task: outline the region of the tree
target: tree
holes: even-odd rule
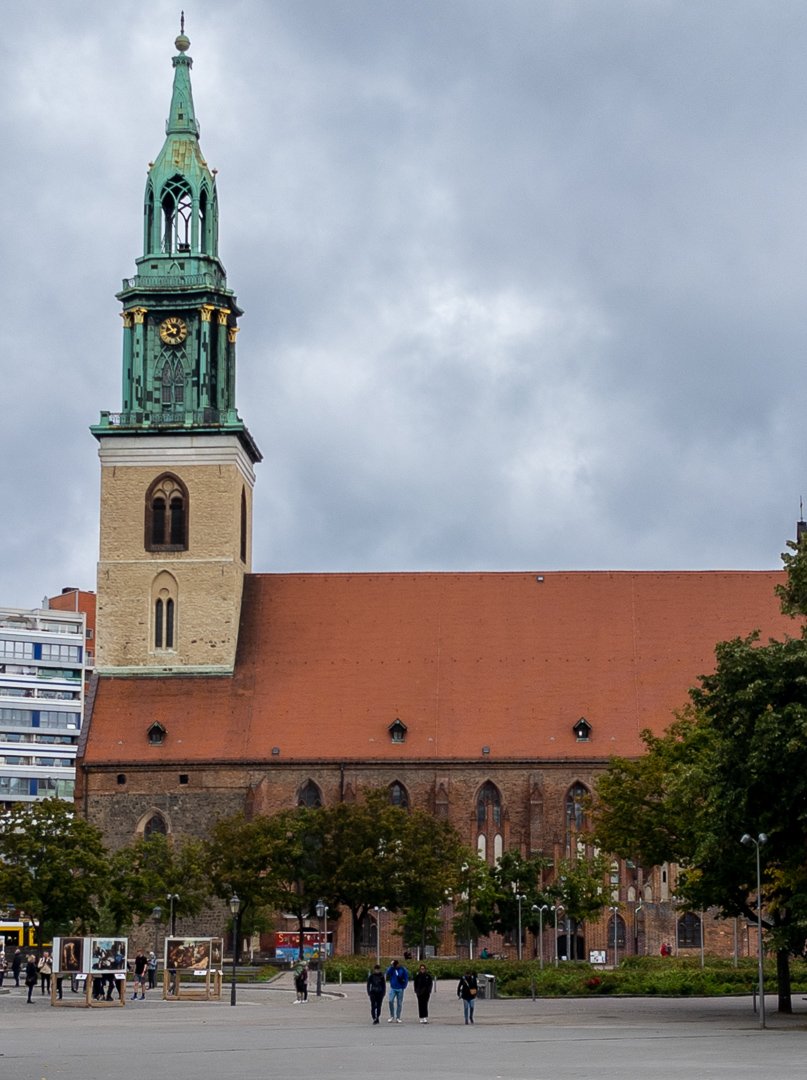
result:
[[[408,819],[406,810],[390,805],[388,789],[366,791],[363,802],[338,804],[316,810],[316,824],[321,843],[319,870],[322,891],[328,893],[336,903],[344,905],[351,913],[354,948],[360,936],[362,921],[374,907],[394,908],[396,903],[397,852],[402,842]]]
[[[100,830],[75,815],[72,804],[52,798],[28,804],[17,804],[0,816],[0,897],[31,916],[37,925],[37,940],[40,950],[46,937],[75,923],[85,929],[92,926],[98,918],[97,898],[103,894],[107,879],[108,861]]]
[[[266,929],[269,924],[265,909],[273,900],[271,884],[266,874],[269,857],[269,845],[264,817],[248,822],[241,812],[229,817],[219,819],[211,830],[209,839],[204,843],[204,863],[211,893],[226,902],[236,893],[241,901],[239,924],[245,934]]]
[[[768,834],[761,853],[765,871],[764,924],[777,955],[780,1012],[792,1011],[788,955],[804,952],[807,924],[807,644],[803,627],[800,637],[761,644],[757,633],[716,645],[716,669],[690,691],[691,705],[661,737],[643,734],[647,752],[637,763],[615,758],[597,785],[595,833],[604,848],[653,866],[664,860],[681,864],[677,889],[694,911],[716,906],[720,916],[757,918],[755,852],[739,845],[742,834]],[[787,584],[776,588],[785,614],[807,614],[807,540],[782,557],[788,572]]]
[[[490,932],[493,927],[497,894],[497,885],[486,862],[474,852],[466,850],[460,865],[454,900],[454,911],[453,930],[456,937],[469,943]]]
[[[456,829],[449,821],[436,819],[424,810],[414,810],[407,818],[400,845],[392,858],[395,889],[395,908],[402,911],[407,925],[419,931],[420,950],[425,949],[428,926],[435,910],[440,908],[456,889],[461,866],[465,852]]]
[[[538,933],[540,920],[532,908],[546,904],[552,899],[548,889],[543,888],[543,873],[550,864],[540,853],[526,859],[517,848],[511,848],[503,854],[497,865],[493,868],[492,875],[495,886],[493,927],[501,933],[517,932],[519,918],[518,895],[522,895],[521,914],[522,928],[529,929],[534,936]]]
[[[106,894],[108,907],[115,933],[130,925],[134,918],[143,921],[151,916],[155,904],[163,906],[163,919],[169,918],[164,903],[167,895],[178,895],[179,899],[175,901],[174,912],[177,917],[193,916],[201,911],[207,898],[209,887],[205,864],[205,848],[201,842],[189,839],[177,843],[174,838],[155,832],[148,838],[139,838],[134,844],[118,850],[111,856],[109,884]]]
[[[609,902],[609,895],[603,887],[608,866],[607,860],[601,855],[587,856],[581,853],[574,857],[559,860],[555,868],[555,877],[546,891],[555,901],[563,906],[565,916],[568,921],[567,950],[572,959],[577,960],[577,932],[580,923],[598,917]]]

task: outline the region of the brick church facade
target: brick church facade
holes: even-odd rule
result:
[[[492,862],[508,847],[555,858],[567,855],[581,801],[612,754],[638,755],[642,729],[664,730],[700,674],[712,670],[715,642],[759,629],[764,638],[789,632],[774,595],[779,572],[620,572],[256,574],[251,570],[252,492],[260,453],[235,408],[235,367],[239,309],[218,256],[218,209],[215,179],[201,153],[191,91],[188,39],[180,35],[166,143],[148,174],[144,207],[144,249],[134,278],[123,281],[124,399],[121,413],[103,413],[96,427],[102,476],[96,672],[79,750],[75,804],[117,848],[152,830],[202,837],[219,816],[359,799],[364,788],[387,787],[392,801],[451,819],[468,845]],[[661,941],[692,948],[690,929],[677,930],[673,866],[644,869],[613,860],[611,894],[623,904],[620,948],[658,953]],[[705,948],[726,953],[733,947],[734,927],[706,920]],[[608,947],[605,921],[585,928],[585,949]],[[337,951],[357,949],[344,918],[337,929]],[[220,929],[223,915],[214,909],[197,925]],[[394,948],[384,923],[382,946]],[[440,950],[456,949],[448,934]],[[495,938],[491,952],[508,948]]]

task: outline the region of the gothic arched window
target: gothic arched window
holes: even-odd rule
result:
[[[616,937],[617,947],[621,950],[626,949],[626,928],[625,921],[621,915],[616,915]],[[608,930],[608,947],[613,949],[615,945],[615,919],[613,915],[609,921]]]
[[[300,790],[298,794],[297,805],[301,808],[306,808],[314,809],[322,807],[322,796],[319,787],[310,779]]]
[[[405,809],[409,809],[409,796],[406,788],[400,782],[396,781],[389,786],[390,797],[390,801],[393,806]]]
[[[487,781],[480,790],[477,799],[477,824],[480,830],[489,819],[497,826],[501,826],[502,819],[501,804],[501,795],[496,785],[492,781]]]
[[[177,360],[173,365],[170,360],[166,359],[162,369],[160,399],[164,409],[170,409],[172,405],[184,405],[185,399],[185,373],[181,360]]]
[[[582,783],[577,782],[569,789],[566,799],[566,827],[567,847],[571,844],[571,837],[584,831],[586,823],[583,803],[589,793],[587,788]]]
[[[175,649],[177,602],[177,581],[168,571],[163,571],[157,575],[152,586],[153,628],[153,647],[157,650],[167,649],[171,650]]]
[[[162,815],[158,813],[154,813],[145,824],[143,831],[144,840],[150,839],[154,834],[163,835],[167,835],[168,831],[166,822]]]
[[[678,920],[678,948],[696,948],[701,946],[701,933],[702,925],[700,917],[695,912],[688,912]]]
[[[147,550],[188,550],[188,493],[184,484],[176,477],[170,474],[164,474],[152,483],[146,495],[146,513],[145,546]]]
[[[145,206],[144,237],[144,253],[148,255],[153,253],[154,249],[154,215],[155,207],[153,190],[149,184],[148,192]]]

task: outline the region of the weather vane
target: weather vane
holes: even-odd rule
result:
[[[184,15],[184,11],[185,10],[181,11],[181,33],[184,34],[184,22],[185,20]]]

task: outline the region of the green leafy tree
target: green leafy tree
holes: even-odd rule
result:
[[[609,862],[601,855],[588,856],[581,853],[574,857],[559,860],[556,865],[554,878],[546,893],[563,907],[568,926],[567,943],[568,955],[577,960],[576,942],[579,924],[587,920],[598,918],[611,901],[604,884]]]
[[[440,820],[423,810],[414,810],[407,818],[400,845],[394,854],[395,909],[402,911],[408,925],[419,930],[419,942],[421,950],[425,948],[430,920],[457,888],[461,864],[466,853],[457,831],[448,820]]]
[[[316,810],[316,830],[321,843],[318,872],[320,880],[316,888],[350,910],[354,945],[359,940],[362,922],[369,911],[376,907],[394,908],[396,904],[396,887],[398,868],[398,853],[406,830],[408,815],[405,810],[390,805],[388,789],[366,791],[362,802],[337,804]]]
[[[118,850],[111,856],[108,888],[105,892],[106,904],[115,933],[129,926],[135,918],[142,922],[150,918],[155,905],[161,905],[163,922],[170,917],[165,901],[167,895],[179,895],[174,905],[174,915],[179,918],[194,916],[202,910],[210,890],[205,863],[205,847],[201,842],[189,839],[179,842],[160,833],[153,833],[148,839],[140,837],[134,844]]]
[[[789,955],[803,952],[807,929],[807,645],[803,628],[800,637],[761,644],[757,633],[716,645],[716,670],[690,692],[692,704],[661,738],[644,733],[647,754],[635,764],[615,758],[597,786],[595,830],[602,847],[650,865],[669,860],[682,866],[676,890],[694,911],[716,906],[721,917],[745,916],[756,921],[756,853],[738,843],[745,832],[769,837],[761,852],[764,869],[763,922],[777,957],[780,1011],[791,1012]],[[807,614],[807,547],[804,542],[783,556],[788,573],[787,584],[776,589],[785,612],[794,616]]]
[[[270,924],[266,909],[273,901],[272,883],[266,873],[269,860],[270,844],[265,817],[247,821],[242,812],[229,817],[218,819],[204,845],[204,866],[211,894],[226,902],[236,893],[241,901],[239,924],[245,935],[267,929]]]
[[[479,936],[489,933],[493,927],[494,923],[497,894],[497,884],[486,862],[473,852],[466,850],[463,854],[459,870],[455,894],[453,898],[455,914],[453,922],[453,932],[459,940],[468,942],[478,940]]]
[[[521,906],[522,927],[537,936],[539,928],[539,916],[532,909],[551,902],[551,895],[543,884],[544,873],[551,862],[538,853],[526,859],[517,848],[512,848],[505,852],[491,873],[496,887],[494,904],[495,914],[493,921],[494,928],[502,933],[517,933],[518,923],[518,895],[524,896]]]
[[[18,804],[0,816],[0,898],[4,904],[12,904],[36,921],[38,947],[55,932],[75,925],[90,930],[98,920],[97,898],[103,893],[107,883],[108,861],[100,830],[75,815],[72,805],[56,798],[26,804]]]

